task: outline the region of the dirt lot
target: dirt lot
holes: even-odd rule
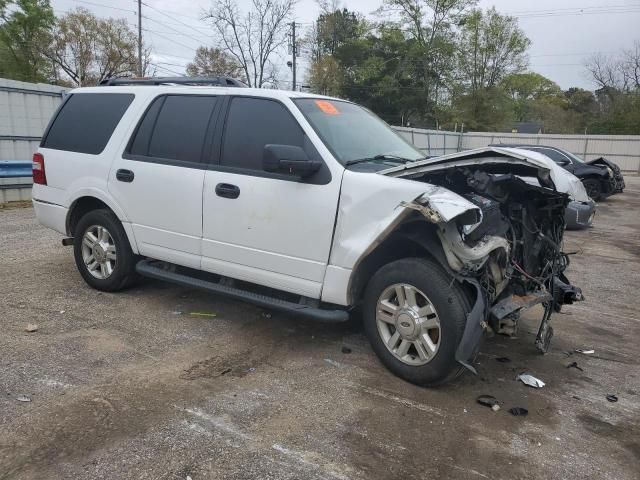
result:
[[[637,289],[640,282],[640,178],[632,176],[626,193],[601,203],[594,229],[567,233],[567,251],[578,250],[568,276],[582,288],[588,300],[556,316],[552,352],[541,357],[532,345],[540,311],[530,312],[516,339],[497,337],[485,341],[479,360],[479,377],[467,374],[452,385],[432,390],[415,387],[392,376],[377,362],[358,324],[323,326],[274,313],[270,319],[258,308],[163,283],[147,281],[121,294],[103,294],[86,287],[74,267],[70,248],[60,246],[60,236],[37,225],[31,208],[0,209],[0,479],[82,478],[183,479],[327,479],[446,478],[474,479],[565,478],[639,479],[640,473],[640,312]],[[548,383],[543,389],[533,389],[515,381],[516,374],[527,370]],[[505,403],[499,413],[474,403],[479,394],[492,394]],[[529,409],[527,418],[511,416],[507,410],[515,405]],[[595,347],[595,355],[565,354],[584,347]],[[38,332],[26,333],[27,323],[38,324]],[[606,394],[617,394],[618,403],[607,402]],[[584,371],[565,367],[575,360]],[[510,364],[495,361],[501,356],[510,356]],[[16,401],[25,394],[31,397],[30,403]],[[190,313],[216,313],[215,317]]]

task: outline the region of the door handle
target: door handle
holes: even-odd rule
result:
[[[119,181],[130,183],[134,180],[134,174],[135,173],[130,170],[124,169],[118,169],[116,173],[116,179]]]
[[[222,183],[216,184],[215,190],[216,194],[221,197],[233,199],[238,198],[240,194],[240,190],[238,186],[230,184]]]

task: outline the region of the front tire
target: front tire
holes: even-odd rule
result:
[[[583,180],[583,184],[587,193],[589,197],[596,201],[600,200],[602,197],[602,187],[599,180],[591,178],[586,178],[588,179]]]
[[[79,272],[87,284],[98,290],[105,291],[118,291],[130,285],[135,277],[135,256],[132,251],[124,229],[117,217],[110,210],[104,209],[89,211],[79,220],[74,233],[74,258]]]
[[[373,349],[384,365],[396,375],[412,383],[423,386],[435,386],[453,379],[461,373],[463,368],[455,359],[455,353],[463,334],[469,306],[462,288],[433,260],[422,258],[406,258],[389,263],[376,272],[367,286],[363,306],[364,327]]]

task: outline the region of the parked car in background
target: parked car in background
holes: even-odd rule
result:
[[[625,186],[623,177],[619,167],[612,162],[603,158],[597,159],[590,162],[586,162],[570,152],[553,146],[522,144],[494,144],[491,146],[504,147],[520,148],[541,153],[550,158],[559,165],[580,179],[584,185],[589,196],[596,201],[600,200],[616,193],[622,192]]]

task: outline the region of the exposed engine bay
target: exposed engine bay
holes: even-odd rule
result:
[[[580,289],[571,285],[564,274],[569,264],[569,255],[562,250],[565,208],[569,201],[567,194],[556,191],[545,170],[534,171],[517,165],[491,164],[469,164],[429,169],[424,172],[398,175],[440,186],[456,193],[477,206],[480,212],[479,221],[470,225],[467,218],[439,224],[438,232],[448,264],[459,280],[474,283],[485,301],[485,310],[481,315],[481,325],[498,333],[512,335],[516,333],[520,312],[539,303],[545,307],[536,341],[537,348],[544,353],[548,350],[553,331],[550,322],[551,314],[562,306],[583,299]],[[477,328],[473,334],[466,331],[457,356],[458,360],[470,368],[464,357],[470,353],[469,349],[481,335]],[[538,184],[522,179],[533,174],[538,176]]]

